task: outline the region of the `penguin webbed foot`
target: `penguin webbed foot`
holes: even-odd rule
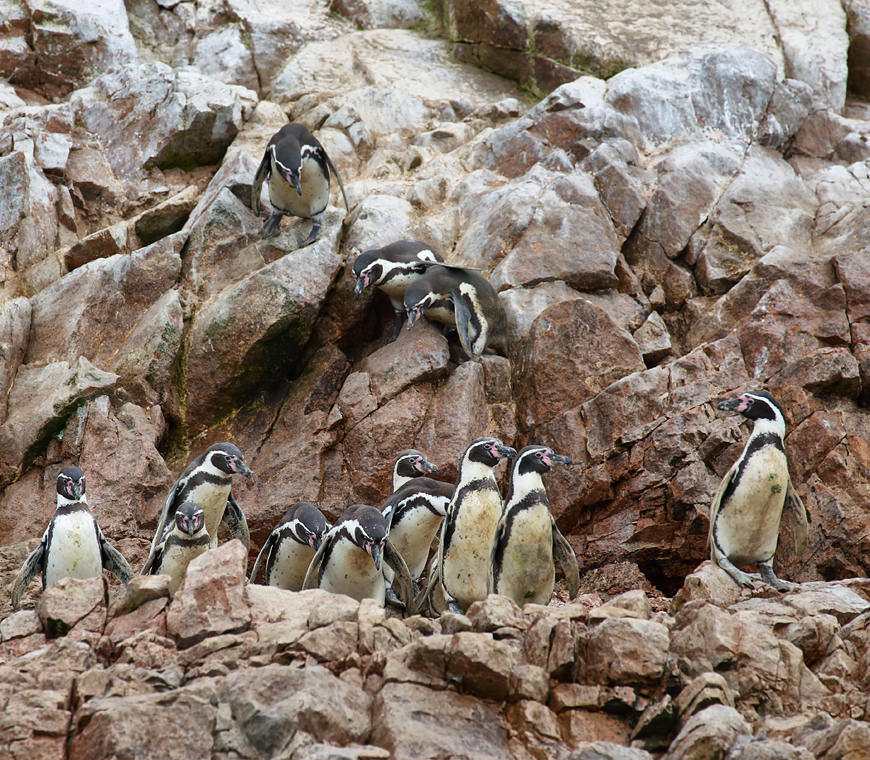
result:
[[[447,609],[452,613],[459,615],[463,615],[465,614],[457,602],[454,598],[450,597],[447,601]]]
[[[280,225],[282,214],[277,212],[272,214],[263,226],[260,233],[263,240],[277,236],[280,230]]]
[[[739,585],[750,589],[754,588],[754,581],[752,575],[740,570],[729,560],[725,557],[719,557],[716,561],[719,566]]]
[[[387,587],[385,591],[385,601],[390,604],[400,609],[405,610],[407,606],[398,597],[391,587]]]
[[[313,224],[308,236],[299,247],[303,248],[315,242],[319,238],[321,230],[321,223],[320,219],[312,219]]]
[[[406,314],[403,308],[394,310],[395,316],[394,322],[386,335],[386,342],[392,342],[398,338],[406,318]]]
[[[782,592],[786,592],[794,590],[798,588],[798,584],[793,583],[778,578],[773,571],[772,565],[769,561],[768,563],[759,563],[760,575],[761,580],[778,591]]]

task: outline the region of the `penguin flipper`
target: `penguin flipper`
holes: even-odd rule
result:
[[[331,542],[324,540],[321,545],[312,558],[303,581],[302,590],[310,589],[319,587],[320,579],[320,570],[326,547]]]
[[[451,293],[454,309],[457,330],[462,347],[468,357],[473,360],[478,360],[483,351],[483,347],[479,352],[474,350],[474,345],[480,341],[485,348],[486,342],[486,326],[473,316],[464,295],[456,288]]]
[[[252,186],[251,205],[252,211],[258,218],[260,214],[260,200],[262,185],[271,173],[271,165],[269,148],[267,148],[255,174]]]
[[[104,569],[114,574],[125,586],[129,583],[134,574],[129,564],[123,556],[104,536],[101,530],[98,527],[98,533],[101,551],[102,565]]]
[[[148,557],[139,574],[147,574],[151,571],[146,569],[154,566],[155,562],[154,556],[158,547],[165,539],[164,533],[167,525],[172,523],[174,516],[174,511],[173,507],[176,495],[179,488],[180,479],[175,482],[166,499],[159,518]]]
[[[230,494],[227,500],[227,504],[221,521],[226,525],[231,536],[240,540],[244,545],[246,549],[250,549],[250,533],[245,516],[232,494]]]
[[[394,576],[392,582],[392,588],[394,592],[399,599],[408,610],[414,601],[413,583],[411,577],[410,572],[404,559],[391,543],[388,538],[384,545],[383,557],[384,561],[391,567],[394,572]]]
[[[414,598],[413,602],[409,610],[409,614],[424,614],[430,616],[438,616],[433,614],[434,608],[433,595],[439,578],[438,565],[438,556],[437,554],[430,565],[427,583]]]
[[[337,169],[326,151],[321,147],[322,154],[330,170],[337,180],[341,191],[346,209],[349,213],[349,206],[345,190],[342,179]]]
[[[568,587],[570,598],[574,598],[578,592],[580,583],[578,562],[574,550],[559,530],[553,519],[552,524],[553,552],[554,558],[559,564],[565,576]]]
[[[497,593],[496,588],[495,570],[500,547],[502,546],[506,523],[504,516],[498,522],[491,546],[487,575],[487,594]]]
[[[418,262],[425,267],[434,266],[436,265],[450,269],[469,271],[475,271],[477,272],[482,271],[480,267],[455,263],[440,261],[429,261],[421,260]]]
[[[254,583],[256,578],[261,561],[267,558],[276,539],[276,533],[273,531],[264,543],[256,559],[248,579],[249,583]],[[266,580],[268,583],[268,578]]]
[[[799,557],[807,549],[810,516],[802,500],[794,488],[790,479],[789,482],[782,517],[786,530],[792,533],[796,553]]]
[[[42,569],[47,543],[47,532],[37,546],[26,559],[16,578],[11,594],[11,604],[14,609],[19,609],[21,597],[25,589],[30,582]]]
[[[161,542],[147,560],[140,571],[140,575],[158,574],[158,570],[162,564],[165,542]]]
[[[709,513],[709,525],[707,546],[711,551],[711,559],[718,564],[716,557],[713,553],[715,549],[715,544],[713,536],[716,521],[724,494],[731,484],[737,474],[738,468],[737,461],[723,478],[710,506]]]

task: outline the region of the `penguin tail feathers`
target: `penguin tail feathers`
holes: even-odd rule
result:
[[[332,173],[338,182],[346,209],[349,213],[349,205],[342,179],[336,167],[327,153],[323,150],[323,155]]]

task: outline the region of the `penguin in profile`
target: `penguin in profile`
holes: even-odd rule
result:
[[[66,466],[59,474],[56,481],[57,503],[55,512],[38,545],[26,559],[14,583],[11,595],[12,607],[19,609],[21,597],[29,582],[38,574],[42,574],[43,590],[64,577],[83,579],[100,576],[104,569],[113,573],[126,585],[134,575],[126,559],[106,539],[89,509],[85,494],[85,475],[78,466]]]
[[[250,547],[250,537],[246,518],[231,493],[232,478],[235,473],[251,478],[252,473],[245,463],[243,454],[233,443],[223,442],[211,446],[190,464],[171,489],[160,516],[149,555],[142,569],[141,574],[152,573],[157,548],[173,529],[175,511],[183,502],[192,501],[200,506],[204,513],[205,527],[210,539],[210,548],[217,547],[218,527],[221,522],[225,523],[231,536],[240,539],[246,547]]]
[[[210,538],[206,529],[204,512],[199,505],[191,501],[186,501],[177,508],[174,517],[174,527],[156,549],[150,571],[152,575],[165,574],[170,576],[169,591],[174,596],[180,586],[190,562],[209,549]]]
[[[320,234],[323,213],[329,203],[330,170],[338,181],[347,211],[349,206],[341,177],[322,145],[302,124],[290,123],[281,128],[270,140],[255,175],[252,187],[252,211],[258,217],[260,213],[260,198],[263,182],[268,179],[269,197],[274,211],[260,232],[264,239],[278,235],[282,215],[289,215],[311,219],[313,223],[312,229],[301,247],[305,247],[317,240]]]
[[[300,502],[290,507],[268,537],[257,557],[249,578],[250,582],[255,582],[260,564],[265,560],[265,584],[297,592],[302,589],[305,576],[312,559],[321,545],[324,535],[329,528],[329,524],[320,509],[308,502]]]
[[[429,462],[421,452],[414,450],[406,450],[399,455],[394,466],[393,483],[394,489],[381,508],[382,513],[389,523],[389,539],[406,563],[416,590],[416,581],[424,570],[432,542],[441,524],[454,491],[454,485],[423,476],[424,472],[437,472],[437,467]],[[392,570],[386,567],[384,571],[388,582],[392,582]]]
[[[711,505],[709,539],[712,560],[728,573],[736,583],[750,588],[758,578],[782,592],[794,588],[794,584],[778,579],[773,571],[772,562],[777,546],[781,520],[784,507],[792,511],[798,531],[802,533],[798,540],[805,540],[808,520],[805,506],[793,487],[789,474],[784,442],[786,426],[783,411],[772,395],[764,391],[748,391],[735,398],[720,402],[716,407],[722,411],[736,411],[754,422],[753,430],[740,456],[725,476]],[[744,573],[735,565],[757,564],[761,575]]]
[[[531,445],[521,449],[513,464],[511,484],[504,512],[498,524],[491,549],[487,591],[511,597],[521,608],[525,603],[549,604],[555,584],[555,570],[554,559],[559,562],[565,575],[571,598],[575,596],[579,587],[579,570],[577,560],[573,550],[559,530],[552,515],[542,478],[543,473],[549,472],[554,465],[570,466],[572,462],[569,457],[556,454],[547,446]]]
[[[386,596],[386,584],[383,571],[382,561],[388,564],[394,572],[392,587],[402,604],[410,606],[413,596],[408,568],[387,537],[389,525],[379,510],[374,507],[359,504],[348,508],[337,523],[327,534],[310,564],[303,582],[303,589],[317,587],[336,593],[345,594],[358,600],[373,598],[383,604]]]
[[[476,271],[432,264],[426,273],[406,288],[404,303],[410,328],[423,313],[427,318],[456,328],[463,349],[469,358],[477,361],[488,346],[505,355],[507,350],[507,323],[503,304],[489,281]]]
[[[448,607],[455,612],[464,612],[472,602],[484,599],[487,594],[487,583],[490,549],[497,526],[502,514],[502,502],[493,470],[503,458],[516,456],[517,451],[493,437],[483,437],[475,440],[468,446],[461,459],[458,481],[441,528],[438,554],[426,588],[415,600],[414,609],[419,610],[427,603],[433,608],[437,583],[440,587]]]
[[[374,285],[388,296],[394,309],[395,320],[387,335],[387,341],[391,342],[397,338],[405,320],[404,295],[408,286],[424,274],[428,265],[432,263],[442,262],[442,258],[422,242],[411,240],[401,240],[379,248],[368,248],[355,257],[352,267],[352,273],[355,280],[354,294],[359,297],[365,289]]]

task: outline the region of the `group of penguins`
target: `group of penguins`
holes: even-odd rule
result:
[[[429,478],[436,468],[417,450],[402,451],[394,463],[392,491],[380,509],[362,504],[349,507],[333,527],[316,506],[305,502],[292,506],[264,543],[250,575],[253,582],[264,563],[265,583],[291,590],[318,587],[360,599],[389,600],[411,613],[437,614],[446,608],[460,613],[489,593],[505,594],[521,605],[530,602],[548,604],[554,588],[556,561],[561,565],[572,598],[579,587],[578,559],[552,518],[542,476],[555,465],[571,465],[570,458],[541,445],[526,446],[518,453],[492,436],[473,440],[461,457],[456,485]],[[738,412],[754,422],[753,431],[712,501],[708,541],[712,559],[739,584],[751,587],[759,579],[783,591],[793,585],[776,577],[772,567],[784,507],[793,511],[798,528],[809,523],[805,507],[792,486],[784,447],[785,417],[777,401],[766,391],[749,391],[719,404],[718,409]],[[422,242],[403,240],[357,254],[352,266],[356,296],[372,285],[390,297],[396,317],[386,339],[395,340],[407,316],[410,328],[421,315],[455,329],[466,356],[477,361],[487,348],[506,352],[506,321],[503,306],[491,284],[473,268],[446,263]],[[168,495],[142,573],[167,574],[175,594],[192,559],[217,545],[219,524],[250,547],[247,520],[231,492],[232,477],[252,475],[239,448],[230,442],[210,447],[185,470]],[[37,548],[28,556],[12,588],[12,605],[17,608],[26,585],[41,572],[44,588],[64,577],[91,578],[108,569],[126,584],[134,575],[125,559],[105,538],[86,505],[84,472],[69,465],[57,477],[57,509]],[[314,223],[303,247],[317,240],[329,198],[330,172],[337,177],[346,207],[348,202],[339,174],[320,143],[303,125],[290,123],[270,139],[252,185],[252,209],[259,215],[262,186],[267,181],[273,212],[260,233],[265,238],[277,235],[284,214],[308,218]],[[504,458],[514,458],[509,493],[503,503],[493,471]],[[745,573],[737,565],[758,565],[761,575]],[[438,545],[426,571],[435,535]]]
[[[360,503],[347,508],[333,527],[315,505],[301,501],[289,509],[262,546],[248,580],[255,583],[262,564],[266,584],[293,591],[317,587],[356,598],[392,603],[408,612],[435,616],[446,610],[459,613],[491,593],[503,594],[519,604],[549,604],[555,585],[555,564],[560,563],[571,598],[579,589],[579,569],[575,553],[554,522],[542,476],[555,466],[571,466],[571,458],[542,445],[528,445],[518,452],[493,436],[475,439],[462,453],[456,485],[428,477],[438,469],[418,450],[405,450],[394,460],[392,490],[380,509]],[[720,410],[737,411],[755,424],[740,456],[724,478],[710,508],[710,557],[738,583],[751,588],[758,579],[781,591],[795,586],[775,576],[772,565],[784,507],[794,511],[797,525],[807,527],[807,513],[791,482],[784,448],[785,422],[779,403],[766,391],[748,391],[717,405]],[[142,574],[168,574],[170,593],[176,593],[193,558],[216,546],[220,523],[249,548],[250,538],[246,518],[231,492],[233,475],[252,476],[241,451],[231,442],[208,447],[177,480],[166,499]],[[22,566],[12,589],[12,605],[17,609],[27,584],[41,572],[44,588],[64,577],[89,578],[109,570],[126,584],[134,575],[124,557],[108,542],[86,504],[84,472],[76,466],[66,466],[57,477],[57,508],[41,541]],[[514,459],[507,498],[503,502],[494,472],[503,459]],[[758,565],[761,574],[749,574],[737,566]]]

